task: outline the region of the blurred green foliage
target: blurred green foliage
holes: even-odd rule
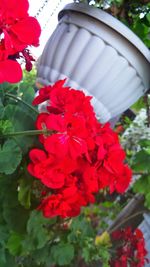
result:
[[[86,3],[88,4],[104,10],[117,18],[129,27],[145,44],[149,49],[150,47],[150,2],[147,0],[74,0],[74,2],[79,2]]]

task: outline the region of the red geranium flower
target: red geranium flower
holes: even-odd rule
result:
[[[28,167],[29,172],[40,180],[47,188],[47,193],[51,195],[43,199],[40,208],[43,212],[44,216],[49,217],[57,216],[66,217],[70,217],[78,215],[82,206],[95,202],[95,195],[100,189],[109,188],[111,194],[113,192],[123,193],[127,188],[131,179],[131,171],[128,166],[124,164],[125,154],[119,143],[118,135],[111,129],[109,124],[103,125],[97,120],[90,102],[91,97],[85,96],[83,92],[72,89],[68,87],[63,87],[65,80],[54,83],[54,85],[45,87],[40,90],[38,95],[32,103],[37,104],[47,101],[47,113],[40,113],[36,122],[37,129],[43,130],[43,134],[41,134],[39,139],[43,146],[43,152],[35,149],[31,150],[30,155],[31,162]],[[39,156],[35,157],[37,153]]]
[[[38,116],[37,123],[38,128],[41,129],[44,127],[48,129],[48,130],[52,130],[56,132],[57,133],[52,134],[52,135],[42,139],[44,143],[45,150],[49,152],[49,153],[54,154],[58,153],[58,151],[61,151],[61,156],[65,156],[68,155],[72,158],[74,159],[83,154],[87,154],[87,147],[86,138],[88,138],[88,130],[86,127],[85,123],[85,119],[81,117],[73,115],[69,113],[63,116],[60,114],[56,115],[54,114],[41,114]]]
[[[2,0],[0,3],[0,45],[0,82],[5,82],[5,81],[14,83],[20,81],[22,77],[22,72],[21,68],[19,64],[16,60],[21,57],[26,58],[24,59],[28,62],[27,67],[29,71],[31,68],[31,62],[29,68],[29,64],[33,59],[29,54],[28,50],[26,51],[27,46],[30,45],[38,46],[39,42],[39,38],[41,30],[40,26],[36,19],[28,15],[28,9],[29,5],[27,0],[19,0],[19,6],[17,0]]]
[[[32,162],[28,165],[28,170],[32,175],[41,180],[42,183],[48,187],[54,189],[62,188],[64,185],[68,175],[69,175],[74,171],[76,170],[76,166],[77,166],[76,162],[67,157],[66,156],[63,160],[54,156],[50,155],[48,155],[42,150],[38,149],[34,149],[30,151],[30,155],[29,155]]]
[[[55,216],[59,216],[63,218],[70,217],[74,217],[78,215],[79,215],[81,206],[85,206],[87,204],[84,199],[81,192],[79,192],[77,187],[74,185],[73,185],[69,187],[64,189],[64,190],[57,194],[53,194],[44,199],[38,209],[43,211],[43,215],[48,218],[54,217]]]

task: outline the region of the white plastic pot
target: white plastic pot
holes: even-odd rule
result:
[[[56,29],[48,41],[39,62],[38,69],[38,77],[37,81],[43,84],[49,84],[54,82],[59,79],[68,78],[67,84],[76,89],[82,89],[89,95],[93,95],[93,103],[97,114],[102,122],[106,122],[124,111],[143,95],[150,85],[150,52],[138,37],[124,25],[119,21],[110,15],[103,11],[84,4],[68,4],[59,14],[59,22]]]

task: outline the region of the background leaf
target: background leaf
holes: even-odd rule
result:
[[[22,248],[22,244],[21,244],[23,237],[19,234],[14,232],[10,235],[7,245],[7,247],[10,253],[11,254],[15,256],[20,254],[21,248]]]
[[[67,244],[63,243],[60,243],[60,244],[52,246],[51,251],[51,256],[55,264],[59,264],[57,265],[61,266],[70,264],[74,256],[74,248],[71,244],[65,243]]]
[[[21,205],[22,205],[27,209],[29,209],[31,205],[31,193],[32,181],[31,177],[29,180],[26,176],[23,180],[23,178],[19,180],[18,198],[19,201]]]
[[[22,153],[20,148],[16,143],[14,140],[7,140],[2,146],[1,144],[0,151],[0,172],[3,173],[7,174],[11,174],[15,171],[17,167],[20,163],[22,159]]]
[[[49,227],[56,222],[56,220],[55,218],[50,220],[49,218],[49,220],[43,217],[42,213],[39,211],[35,211],[35,210],[31,212],[30,217],[27,224],[27,232],[29,236],[30,240],[30,241],[36,249],[40,249],[45,246],[50,236],[49,237],[48,228]]]
[[[22,108],[22,107],[10,104],[6,106],[4,114],[5,118],[5,119],[9,120],[13,124],[14,130],[14,132],[21,131],[34,130],[35,128],[35,121],[32,117],[32,114],[30,117],[29,112],[30,111],[25,111],[27,110]],[[37,141],[37,137],[33,136],[29,136],[23,135],[25,136],[20,136],[14,137],[17,143],[21,148],[23,152],[23,153],[27,153],[29,149],[35,145]],[[30,112],[31,114],[31,111]]]

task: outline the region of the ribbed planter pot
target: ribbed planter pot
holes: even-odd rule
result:
[[[84,4],[68,4],[59,14],[59,22],[56,29],[48,41],[41,57],[38,67],[38,77],[37,81],[43,84],[47,84],[52,83],[59,79],[68,78],[66,84],[78,89],[82,89],[89,95],[93,95],[93,103],[97,114],[103,123],[120,114],[135,102],[150,86],[150,52],[137,36],[119,21],[110,15],[103,11]]]

